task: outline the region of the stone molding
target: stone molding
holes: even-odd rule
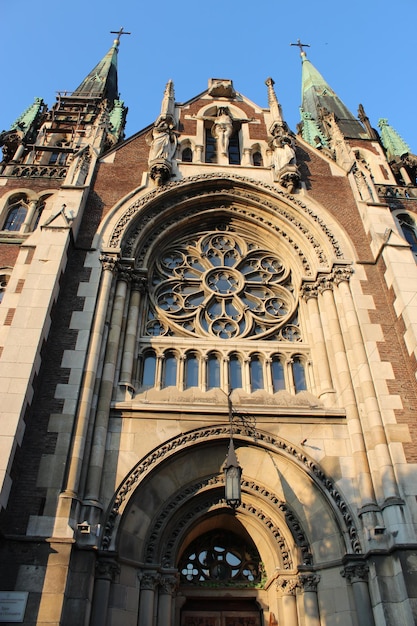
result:
[[[144,225],[152,220],[164,210],[187,200],[209,195],[210,199],[218,195],[228,195],[233,198],[242,198],[247,204],[248,200],[259,206],[272,210],[293,223],[293,226],[302,232],[303,237],[309,240],[321,264],[329,263],[325,253],[306,225],[305,226],[293,215],[272,200],[283,200],[297,206],[311,219],[315,222],[330,244],[337,259],[344,257],[339,243],[331,231],[319,216],[303,202],[289,193],[268,184],[250,178],[228,173],[219,172],[215,174],[203,174],[168,183],[164,186],[155,188],[127,208],[116,224],[110,237],[109,248],[122,248],[124,256],[130,256],[137,238]],[[141,219],[141,227],[131,232],[123,245],[123,241],[131,221],[143,207],[147,207],[146,212]],[[224,180],[224,185],[217,184],[215,190],[209,190],[205,189],[200,192],[193,188],[188,194],[184,193],[191,184],[206,183]],[[244,184],[269,194],[272,198],[268,200],[246,189],[244,193],[233,185]],[[266,218],[255,215],[252,208],[248,213],[252,219],[256,218],[264,223]],[[171,197],[171,192],[176,191],[182,192],[181,196]],[[268,221],[265,225],[277,228],[275,224]],[[197,206],[193,213],[201,212],[201,206]],[[168,196],[165,201],[160,201],[160,196]],[[296,242],[290,242],[297,248]],[[308,263],[305,258],[304,262],[308,267]],[[282,236],[287,234],[281,231]]]
[[[166,457],[199,442],[220,438],[228,438],[230,434],[230,425],[221,425],[194,430],[171,439],[140,461],[126,478],[117,491],[107,513],[102,540],[102,550],[108,550],[111,545],[114,531],[123,504],[129,494],[137,485],[142,477]],[[253,432],[252,427],[249,431],[244,426],[233,426],[235,436],[249,437],[252,441],[254,437],[258,445],[269,446],[286,454],[303,467],[316,483],[320,485],[335,509],[340,513],[347,530],[351,549],[353,554],[362,554],[358,533],[348,506],[333,482],[313,459],[309,458],[305,453],[286,441],[277,438],[267,433],[260,431]]]

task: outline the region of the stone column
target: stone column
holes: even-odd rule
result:
[[[298,616],[296,598],[296,591],[298,584],[296,577],[282,577],[280,576],[276,582],[276,586],[278,598],[278,606],[279,618],[278,623],[287,626],[298,626]]]
[[[327,332],[333,351],[333,363],[335,368],[337,381],[337,391],[340,396],[346,411],[347,421],[355,464],[355,469],[363,505],[375,504],[375,496],[365,444],[362,426],[350,372],[350,368],[346,353],[346,348],[334,299],[333,291],[334,283],[332,277],[324,276],[319,279],[318,287],[320,295],[318,301],[323,327],[327,328]]]
[[[284,375],[287,382],[288,380],[288,389],[293,396],[295,393],[295,389],[293,373],[292,364],[293,366],[293,360],[288,358],[285,362],[285,373]]]
[[[37,201],[33,200],[32,199],[29,203],[28,211],[27,212],[24,222],[22,226],[22,232],[25,233],[29,232],[31,230],[31,226],[36,210],[37,205]]]
[[[161,389],[162,385],[162,380],[163,368],[164,360],[165,356],[162,354],[157,354],[156,357],[156,361],[155,382],[155,389],[159,391]]]
[[[335,394],[327,351],[322,322],[318,305],[318,289],[309,285],[304,285],[303,292],[303,296],[306,301],[308,313],[308,318],[311,330],[311,334],[314,338],[314,357],[313,367],[315,383],[318,390],[318,395],[323,401],[326,406],[334,406]]]
[[[177,578],[173,575],[161,575],[158,603],[158,611],[157,626],[169,626],[172,622],[172,598],[177,586]]]
[[[366,563],[362,561],[346,565],[344,569],[341,573],[348,581],[352,585],[352,589],[355,602],[358,626],[375,626],[374,617],[369,593],[368,582],[368,575],[369,569]]]
[[[113,393],[116,366],[127,290],[127,283],[130,276],[128,271],[122,269],[119,273],[113,305],[101,379],[95,422],[89,464],[85,499],[94,504],[99,502],[103,462],[104,460],[110,405]]]
[[[99,559],[96,565],[96,572],[91,613],[90,626],[102,626],[106,624],[109,599],[111,583],[113,582],[116,576],[121,571],[118,565],[115,561],[107,559]]]
[[[351,342],[351,349],[352,357],[358,373],[357,380],[364,401],[366,418],[369,426],[369,443],[375,453],[375,459],[380,472],[382,494],[385,500],[399,497],[399,493],[385,431],[385,426],[383,422],[367,354],[364,346],[364,342],[355,307],[348,283],[342,276],[337,278],[339,285],[337,294],[340,299],[340,305],[343,309],[347,329]]]
[[[97,298],[97,304],[92,328],[84,371],[84,375],[80,397],[70,460],[66,488],[63,495],[75,496],[78,494],[80,477],[84,458],[89,420],[97,372],[104,332],[107,311],[114,270],[116,266],[116,261],[114,257],[105,256],[101,258],[103,269],[99,291]]]
[[[119,385],[133,391],[132,382],[132,375],[135,356],[135,352],[138,326],[140,299],[141,294],[145,293],[146,287],[146,281],[143,277],[133,276],[131,287],[131,293],[125,338]]]
[[[320,626],[320,619],[317,595],[317,586],[321,576],[311,573],[298,575],[298,579],[300,592],[299,596],[300,612],[302,611],[304,615],[304,622],[305,626]]]
[[[138,626],[153,626],[154,622],[154,606],[156,589],[159,582],[159,573],[142,571],[138,574],[140,582],[139,618],[138,622]]]

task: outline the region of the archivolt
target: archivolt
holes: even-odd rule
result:
[[[290,239],[284,228],[280,230],[276,220],[268,219],[268,213],[282,217],[283,221],[291,226],[313,249],[320,265],[325,267],[329,262],[329,256],[341,259],[343,255],[339,242],[325,223],[313,210],[300,200],[276,187],[242,176],[221,173],[199,175],[170,183],[160,188],[156,188],[131,204],[116,223],[110,236],[108,247],[115,249],[120,248],[123,257],[132,258],[138,251],[138,241],[149,224],[158,231],[167,225],[165,217],[159,224],[160,215],[168,212],[171,207],[183,205],[182,213],[185,218],[202,212],[202,199],[206,198],[211,202],[222,197],[236,200],[239,206],[234,210],[242,215],[258,222],[265,227],[270,227],[281,235]],[[250,210],[250,205],[264,208],[264,212]],[[304,270],[308,273],[308,267],[303,259]],[[178,212],[171,220],[178,220]],[[296,248],[298,243],[289,241]],[[145,256],[142,249],[139,256]],[[140,212],[140,220],[135,219]],[[296,252],[302,256],[301,249]],[[302,213],[307,219],[302,220]]]
[[[161,462],[180,451],[199,443],[230,438],[230,428],[228,424],[216,426],[210,426],[185,433],[171,439],[142,459],[139,463],[125,479],[118,489],[108,510],[101,542],[103,550],[108,550],[114,545],[115,535],[123,511],[131,495],[141,480]],[[288,456],[308,473],[310,477],[326,496],[327,500],[331,503],[333,510],[338,512],[345,525],[348,535],[352,552],[357,554],[361,553],[361,547],[355,523],[347,505],[338,489],[317,463],[293,445],[268,433],[244,426],[234,427],[234,436],[236,441],[256,441],[257,445],[273,451],[279,450],[281,454]]]
[[[173,566],[178,541],[184,529],[210,507],[225,506],[223,498],[219,498],[218,493],[219,487],[224,493],[224,479],[222,475],[211,477],[188,486],[169,501],[152,524],[152,529],[146,540],[146,550],[145,559],[146,563],[154,563],[160,559],[166,567]],[[242,492],[253,494],[266,500],[280,511],[285,517],[285,521],[301,554],[301,561],[303,565],[312,565],[312,556],[309,544],[301,524],[294,513],[288,505],[280,500],[262,486],[251,481],[242,481]],[[290,550],[285,539],[272,519],[252,503],[242,502],[240,510],[255,517],[272,535],[279,548],[284,569],[291,569],[294,565],[292,561]],[[185,507],[183,515],[176,518],[174,531],[169,532],[168,528],[170,518],[192,499],[193,500],[192,509]],[[162,539],[163,534],[168,536],[162,555],[157,553],[164,541]],[[196,503],[194,499],[197,494],[201,495],[203,491],[206,495]],[[213,490],[217,491],[217,495],[212,493]]]

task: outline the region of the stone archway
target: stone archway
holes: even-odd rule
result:
[[[120,487],[109,511],[102,543],[102,556],[112,556],[119,567],[117,577],[132,579],[131,593],[137,595],[138,626],[147,626],[157,613],[157,626],[163,626],[165,619],[175,619],[176,626],[184,626],[180,621],[192,616],[193,606],[190,602],[198,598],[208,603],[216,614],[208,617],[218,620],[241,619],[232,606],[217,608],[218,597],[245,601],[260,613],[261,608],[269,621],[282,614],[295,616],[307,600],[317,607],[317,586],[319,578],[313,573],[316,566],[332,567],[331,561],[341,562],[345,554],[360,552],[355,526],[341,495],[315,462],[286,442],[261,431],[255,433],[235,432],[236,450],[244,470],[242,480],[242,505],[235,511],[229,510],[224,501],[223,467],[229,434],[227,424],[188,432],[174,438],[155,450],[135,467]],[[180,581],[179,563],[184,552],[194,539],[215,527],[236,531],[239,525],[256,547],[266,571],[260,585],[234,586],[187,585]],[[342,536],[351,537],[347,544],[342,543]],[[246,618],[255,618],[248,607]],[[335,571],[340,579],[340,566]]]

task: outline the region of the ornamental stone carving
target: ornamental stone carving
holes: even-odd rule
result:
[[[298,575],[299,588],[304,592],[317,592],[317,587],[320,580],[320,576],[312,573],[302,574]]]
[[[297,577],[280,577],[276,580],[276,588],[277,592],[281,595],[285,595],[294,596],[296,595],[297,588],[299,587],[299,581]]]
[[[96,579],[100,579],[105,580],[112,582],[114,581],[116,577],[120,572],[120,568],[118,564],[114,560],[104,559],[99,559],[96,564]]]
[[[346,565],[344,569],[341,571],[341,575],[352,584],[358,582],[367,582],[369,574],[369,566],[365,562],[361,561],[361,562],[354,563]]]

